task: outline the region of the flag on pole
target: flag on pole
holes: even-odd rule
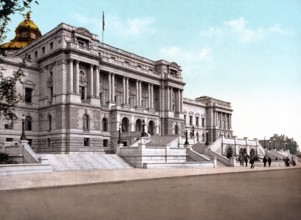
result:
[[[105,20],[104,13],[103,11],[102,24],[102,31],[105,31]]]

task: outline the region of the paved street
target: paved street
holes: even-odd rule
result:
[[[152,180],[127,181],[115,183],[107,183],[59,188],[38,189],[19,191],[0,191],[0,207],[1,219],[20,219],[24,220],[45,219],[109,219],[137,220],[152,219],[180,219],[237,219],[292,220],[299,220],[301,215],[301,169],[296,169],[280,170],[212,175],[168,178]]]

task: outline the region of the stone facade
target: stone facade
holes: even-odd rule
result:
[[[65,24],[61,24],[26,47],[15,52],[14,56],[1,58],[1,66],[4,70],[3,75],[9,77],[17,68],[22,59],[27,59],[24,69],[25,76],[17,86],[17,90],[25,96],[30,97],[19,102],[16,108],[16,113],[19,119],[13,122],[12,130],[7,126],[8,122],[4,118],[0,123],[0,142],[18,140],[21,133],[21,117],[23,113],[26,117],[26,134],[35,152],[47,152],[64,153],[80,151],[111,151],[116,149],[120,128],[122,144],[129,146],[141,135],[142,127],[151,135],[185,135],[185,126],[192,136],[198,136],[198,142],[205,142],[206,137],[211,143],[222,134],[228,137],[232,136],[231,118],[232,110],[230,103],[207,97],[201,97],[195,100],[183,99],[184,84],[181,67],[176,63],[163,60],[154,61],[99,42],[98,37],[84,28],[78,28]]]

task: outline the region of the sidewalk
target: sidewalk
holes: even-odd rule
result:
[[[54,188],[68,186],[74,186],[86,184],[113,183],[124,181],[143,180],[160,178],[179,177],[186,176],[203,175],[222,174],[226,173],[253,172],[267,171],[287,169],[300,169],[301,165],[299,164],[294,167],[257,167],[251,170],[250,167],[227,167],[213,168],[191,169],[184,168],[166,169],[134,169],[102,170],[80,171],[57,172],[49,173],[26,174],[6,176],[1,176],[0,181],[0,191],[33,189],[40,188]]]

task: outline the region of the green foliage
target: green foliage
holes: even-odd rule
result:
[[[16,13],[18,13],[22,14],[26,9],[30,9],[30,5],[33,1],[34,2],[37,4],[38,4],[38,2],[33,0],[1,0],[0,3],[0,43],[3,42],[6,38],[6,33],[10,30],[7,28],[7,24],[11,21],[10,16]]]
[[[21,83],[21,79],[24,75],[22,68],[25,64],[23,60],[19,67],[20,68],[16,71],[15,71],[11,77],[3,77],[2,71],[0,68],[0,119],[2,115],[6,118],[13,119],[13,120],[17,118],[14,112],[15,108],[15,106],[21,99],[22,101],[22,96],[16,92],[16,84],[19,80]],[[1,58],[0,61],[1,63]]]

